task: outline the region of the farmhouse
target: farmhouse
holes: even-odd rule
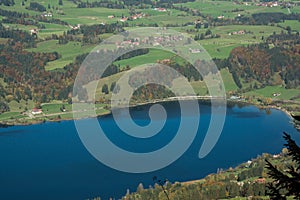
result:
[[[189,49],[190,53],[196,54],[194,53],[200,53],[202,51],[199,49],[193,49],[191,48]]]
[[[240,31],[235,31],[228,34],[230,35],[242,35],[246,34],[246,31],[244,30],[238,30]]]
[[[154,8],[154,10],[161,12],[165,12],[168,11],[164,8]]]
[[[119,21],[124,22],[125,22],[129,19],[126,17],[121,18]]]
[[[161,60],[157,60],[157,63],[161,64],[168,65],[172,62],[171,61],[170,59],[165,59]]]
[[[76,25],[78,26],[71,26],[70,24],[70,28],[73,30],[77,30],[80,29],[80,24]]]
[[[43,17],[52,17],[53,16],[51,12],[46,13],[48,12],[44,12],[44,13],[40,15]]]
[[[30,31],[31,35],[36,36],[37,36],[38,30],[36,29],[31,29]]]
[[[33,115],[42,114],[42,109],[33,108],[31,112]]]

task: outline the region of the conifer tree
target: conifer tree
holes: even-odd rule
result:
[[[272,199],[284,200],[288,196],[292,196],[296,199],[300,199],[300,148],[296,143],[291,137],[290,135],[284,132],[284,136],[283,136],[287,143],[284,145],[288,150],[288,154],[292,159],[295,164],[295,167],[291,166],[283,172],[277,169],[277,167],[272,164],[268,161],[266,161],[267,163],[268,175],[273,179],[274,179],[273,183],[267,185],[270,191],[269,190],[269,195],[270,195]]]

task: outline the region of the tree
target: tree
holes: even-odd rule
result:
[[[211,30],[208,29],[205,33],[206,37],[207,36],[212,34]]]
[[[10,111],[9,105],[5,102],[1,101],[0,102],[0,114],[4,112]]]
[[[102,87],[102,93],[108,94],[109,92],[107,83],[106,85],[105,83]]]
[[[59,0],[59,3],[58,3],[61,7],[63,5],[63,1],[61,0]]]
[[[112,82],[110,87],[110,91],[113,92],[113,91],[116,86],[116,82],[114,82],[116,81]]]
[[[202,32],[199,39],[201,40],[205,39],[205,37],[203,33]]]
[[[286,29],[288,32],[288,34],[291,34],[291,27],[289,26],[287,26]]]
[[[72,98],[68,97],[67,102],[69,103],[67,104],[72,104]]]
[[[299,191],[300,185],[300,147],[296,144],[294,140],[292,140],[290,135],[284,132],[284,136],[283,136],[287,143],[284,145],[288,150],[288,155],[291,156],[292,160],[294,161],[296,166],[291,166],[283,172],[277,169],[277,167],[272,164],[267,160],[266,159],[267,164],[268,174],[270,177],[274,179],[274,182],[267,185],[270,191],[268,192],[272,199],[286,199],[287,196],[294,196],[296,200],[297,199],[300,199],[300,189]]]

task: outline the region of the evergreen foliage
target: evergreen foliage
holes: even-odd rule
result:
[[[300,199],[300,148],[296,143],[291,137],[289,134],[285,133],[284,132],[284,136],[283,136],[287,143],[284,145],[287,147],[288,151],[288,155],[291,156],[296,165],[296,167],[292,166],[292,165],[287,169],[283,171],[281,171],[275,166],[270,162],[266,160],[267,164],[267,167],[269,176],[273,178],[275,182],[268,184],[267,188],[268,187],[270,189],[269,193],[272,198],[277,199],[286,199],[287,196],[294,196],[295,199]]]

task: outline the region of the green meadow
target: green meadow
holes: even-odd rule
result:
[[[171,52],[165,51],[158,49],[149,49],[149,53],[139,56],[134,57],[127,59],[114,62],[114,64],[118,65],[122,68],[126,67],[127,65],[131,67],[132,68],[141,65],[149,63],[155,63],[159,60],[168,59],[172,58],[175,55]]]
[[[215,27],[209,28],[213,34],[219,34],[220,38],[207,39],[198,41],[207,51],[211,57],[220,58],[227,58],[229,55],[232,49],[238,46],[242,46],[252,44],[256,44],[261,42],[274,32],[280,33],[283,29],[276,26],[257,26],[235,25],[230,25],[226,26]],[[229,33],[235,32],[236,31],[244,30],[251,33],[241,35],[229,35]],[[200,29],[197,34],[205,33],[206,29]]]
[[[288,26],[290,26],[292,31],[298,31],[299,33],[300,29],[300,22],[296,20],[285,20],[285,22],[279,23],[277,24],[279,25],[286,28]]]
[[[298,95],[300,95],[300,88],[294,89],[287,89],[279,85],[275,86],[267,86],[263,88],[259,89],[249,92],[245,93],[247,96],[250,95],[265,97],[267,97],[276,99],[280,99],[289,100],[289,99]],[[275,93],[279,93],[280,95],[276,97],[273,97],[274,92]]]
[[[286,9],[281,9],[281,7],[280,6],[276,7],[265,7],[253,5],[255,4],[251,2],[246,2],[239,4],[233,1],[216,1],[198,0],[194,1],[196,2],[191,2],[180,4],[176,4],[179,6],[181,5],[190,8],[196,9],[200,11],[201,13],[212,16],[213,17],[224,16],[224,18],[233,18],[237,16],[239,15],[237,14],[244,15],[250,15],[254,13],[263,12],[281,12],[287,14],[288,14],[288,10]],[[291,12],[295,12],[294,9],[291,9]],[[239,11],[233,11],[237,9],[239,9]]]
[[[79,55],[82,54],[90,52],[96,45],[81,46],[81,43],[77,42],[69,42],[66,44],[58,44],[58,40],[50,40],[38,43],[37,48],[28,49],[29,51],[38,52],[52,52],[56,51],[57,52],[62,56],[60,59],[50,62],[48,62],[46,66],[46,70],[51,70],[59,68],[62,68],[68,64],[74,61],[74,58]]]

